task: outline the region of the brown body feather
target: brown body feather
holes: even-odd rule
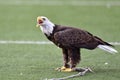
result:
[[[64,66],[67,67],[74,68],[81,59],[80,56],[80,48],[82,48],[91,49],[91,50],[96,48],[97,46],[101,44],[101,45],[105,45],[112,46],[112,45],[104,41],[98,37],[96,36],[94,36],[90,33],[86,31],[80,29],[69,27],[57,25],[55,25],[53,32],[50,36],[48,36],[46,35],[48,39],[54,43],[59,47],[62,48],[63,52],[64,62]],[[71,65],[68,64],[70,63]]]

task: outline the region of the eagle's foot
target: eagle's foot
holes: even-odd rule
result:
[[[67,68],[63,66],[61,67],[54,70],[56,70],[62,72],[74,72],[72,71],[78,72],[82,72],[80,73],[85,74],[87,72],[92,72],[92,73],[94,72],[90,69],[92,68],[87,67],[89,68]]]
[[[63,67],[59,67],[54,70],[60,71],[66,69],[66,67],[62,66]]]
[[[66,69],[60,71],[65,72],[70,72],[74,71],[70,68],[66,68]]]
[[[63,72],[72,72],[73,70],[74,69],[64,67],[63,65],[61,68],[59,68],[55,69],[55,70]]]

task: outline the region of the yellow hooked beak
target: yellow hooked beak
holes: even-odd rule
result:
[[[37,18],[37,23],[36,27],[38,27],[43,23],[43,19],[39,16]]]
[[[36,23],[36,27],[39,27],[41,25],[37,24]]]

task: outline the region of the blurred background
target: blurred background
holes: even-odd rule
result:
[[[118,33],[120,29],[120,12],[119,8],[120,4],[119,0],[76,0],[0,0],[0,39],[7,40],[44,40],[44,38],[41,34],[39,30],[35,27],[36,23],[36,17],[39,16],[45,16],[49,18],[52,21],[57,24],[73,26],[74,27],[78,27],[84,29],[109,41],[120,41],[120,36],[118,36]]]
[[[0,40],[7,41],[11,40],[16,41],[16,40],[21,41],[48,41],[39,28],[36,28],[36,20],[37,16],[45,16],[49,18],[50,20],[56,24],[65,25],[80,28],[88,31],[95,35],[100,37],[104,40],[110,42],[120,42],[120,0],[0,0]],[[43,80],[43,78],[61,77],[72,74],[73,73],[61,73],[54,71],[54,68],[61,66],[62,66],[62,57],[61,50],[57,49],[55,45],[30,45],[22,44],[24,45],[8,44],[0,44],[0,80]],[[105,52],[98,49],[94,51],[82,50],[82,59],[83,57],[82,63],[77,66],[84,66],[82,67],[88,66],[92,67],[96,72],[98,74],[91,74],[88,76],[82,77],[83,80],[87,80],[92,77],[92,80],[119,80],[120,78],[120,65],[119,60],[120,54],[114,55],[105,54]],[[115,47],[119,51],[120,47],[119,45]],[[103,64],[107,62],[109,66],[107,66]],[[79,80],[79,78],[75,78],[75,80]]]

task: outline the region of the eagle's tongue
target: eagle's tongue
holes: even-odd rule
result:
[[[40,24],[44,22],[41,20],[38,21],[39,25]]]

